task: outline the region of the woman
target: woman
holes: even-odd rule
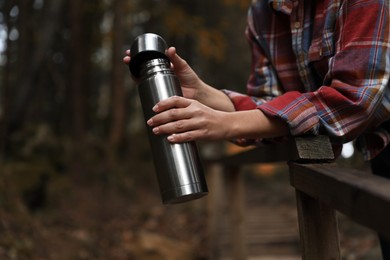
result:
[[[147,124],[152,127],[154,133],[168,135],[169,142],[180,142],[198,140],[233,140],[241,144],[255,144],[265,139],[311,134],[327,134],[336,146],[355,139],[366,160],[372,160],[374,174],[390,177],[390,149],[387,145],[390,141],[390,98],[389,80],[390,70],[390,37],[389,0],[364,1],[354,0],[325,0],[321,1],[303,0],[260,0],[252,5],[248,14],[248,23],[246,34],[252,49],[252,69],[248,82],[246,95],[226,90],[218,90],[204,83],[182,58],[177,55],[175,48],[171,47],[166,51],[175,72],[181,84],[184,97],[174,97],[161,101],[152,108],[157,114],[148,120]],[[389,246],[382,240],[384,259],[390,259]],[[130,63],[129,50],[123,62]]]

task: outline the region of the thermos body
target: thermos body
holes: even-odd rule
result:
[[[162,200],[164,204],[179,203],[199,198],[207,194],[207,186],[202,167],[201,162],[195,142],[175,143],[170,143],[167,139],[167,135],[156,135],[152,132],[152,128],[147,126],[148,137],[150,142]],[[171,70],[169,60],[159,54],[156,59],[148,49],[147,57],[147,61],[140,62],[138,90],[144,115],[146,121],[156,114],[152,109],[154,105],[160,101],[172,96],[182,96],[181,88],[178,80]],[[142,39],[143,44],[148,39]]]
[[[152,131],[151,127],[147,127],[148,134],[151,145],[154,162],[161,193],[162,199],[164,203],[176,203],[194,199],[205,195],[205,189],[206,183],[204,179],[201,164],[196,145],[195,143],[191,142],[176,144],[171,144],[167,139],[167,135],[155,135]],[[181,95],[181,90],[179,85],[175,76],[160,74],[148,78],[139,84],[139,93],[145,118],[146,120],[154,115],[152,108],[158,102],[172,96]]]

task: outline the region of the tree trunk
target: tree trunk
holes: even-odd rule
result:
[[[126,109],[126,99],[127,95],[124,84],[124,73],[125,69],[122,60],[124,50],[122,49],[124,37],[123,36],[124,31],[123,28],[123,0],[117,0],[113,2],[113,10],[114,14],[113,33],[114,35],[112,49],[113,54],[112,67],[112,80],[111,91],[112,95],[111,99],[112,115],[112,120],[109,135],[109,141],[108,150],[109,158],[114,159],[118,150],[118,148],[123,141],[125,137]]]
[[[71,70],[69,91],[70,99],[69,107],[70,105],[71,129],[73,138],[75,142],[79,144],[84,140],[85,132],[85,127],[86,97],[85,93],[86,85],[86,79],[89,77],[86,74],[87,63],[85,57],[86,53],[85,48],[85,29],[83,21],[83,12],[84,2],[77,0],[70,0],[70,22],[71,38],[70,42],[71,56]]]
[[[59,27],[59,23],[61,20],[61,13],[64,0],[47,1],[48,6],[47,13],[42,20],[37,39],[40,39],[36,46],[33,53],[28,53],[29,57],[22,57],[24,62],[23,77],[20,77],[19,82],[18,90],[15,94],[15,99],[12,105],[10,124],[11,131],[18,128],[22,124],[24,115],[30,98],[34,93],[34,86],[33,82],[41,67],[46,57],[47,50],[50,48],[55,38],[54,35],[57,31]]]
[[[8,131],[7,131],[9,123],[10,89],[10,83],[11,65],[10,61],[11,57],[11,47],[10,49],[11,42],[8,36],[6,43],[7,47],[5,51],[6,63],[4,67],[2,75],[1,74],[2,83],[0,86],[1,95],[0,96],[1,100],[0,101],[1,108],[0,123],[0,163],[4,159],[6,152],[7,141]],[[10,21],[10,17],[9,13],[12,6],[8,1],[5,5],[3,15],[4,13],[4,21],[7,28],[11,27]]]

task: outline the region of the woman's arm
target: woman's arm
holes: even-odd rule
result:
[[[153,109],[157,114],[147,121],[147,124],[152,127],[155,134],[164,134],[169,135],[168,140],[172,142],[181,142],[197,140],[206,140],[210,141],[221,140],[230,140],[240,138],[252,139],[253,138],[270,138],[284,136],[289,133],[286,123],[277,117],[268,117],[262,111],[257,109],[241,111],[228,112],[213,109],[197,101],[180,97],[172,97],[158,103]]]
[[[230,112],[235,111],[233,104],[230,100],[225,94],[203,82],[188,64],[187,62],[178,55],[174,47],[170,47],[167,51],[167,55],[171,62],[172,68],[180,83],[184,97],[196,100],[207,106],[217,110],[225,111]],[[129,50],[127,50],[126,55],[122,60],[127,64],[129,64],[131,59]]]
[[[191,68],[184,59],[177,54],[175,48],[172,47],[167,50],[167,54],[171,61],[173,69],[180,82],[183,92],[183,97],[172,97],[161,101],[152,108],[157,114],[147,121],[147,124],[152,127],[155,134],[162,135],[168,135],[168,140],[172,142],[181,142],[197,140],[229,140],[239,138],[257,138],[278,137],[286,135],[289,133],[287,126],[283,121],[277,118],[268,117],[261,111],[257,109],[242,111],[235,111],[234,105],[226,94],[204,83]],[[127,56],[123,60],[127,65],[130,61],[130,52],[126,51]]]

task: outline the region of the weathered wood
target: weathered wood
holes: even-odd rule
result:
[[[259,146],[249,150],[228,156],[216,159],[215,161],[221,163],[225,165],[236,166],[254,164],[263,163],[267,162],[267,163],[287,161],[292,157],[297,158],[297,156],[291,150],[287,148],[292,143],[287,142],[285,143],[280,143],[272,144],[265,146]]]
[[[334,155],[328,136],[308,136],[306,137],[298,137],[282,142],[270,144],[253,148],[253,149],[225,157],[214,159],[214,162],[218,162],[227,165],[245,165],[259,163],[270,163],[275,162],[296,161],[302,162],[313,161],[321,162],[326,161],[330,161],[334,159]]]
[[[329,161],[334,159],[334,153],[330,142],[329,137],[321,135],[317,136],[313,136],[299,137],[294,138],[294,142],[297,153],[297,158],[291,158],[290,161],[298,161],[305,162],[309,161],[324,162]]]
[[[233,258],[236,260],[243,260],[247,259],[246,246],[245,240],[244,215],[244,188],[241,174],[238,167],[230,167],[225,170],[229,173],[228,176],[228,187],[230,187],[231,194],[230,198],[231,203],[232,231],[232,241]]]
[[[312,197],[321,201],[350,217],[357,222],[381,233],[386,237],[390,238],[390,228],[388,216],[390,216],[390,180],[380,177],[355,170],[341,169],[334,164],[308,164],[304,165],[295,163],[290,163],[290,175],[291,185],[298,190],[307,194]]]
[[[340,254],[340,250],[338,234],[338,226],[335,211],[323,203],[299,191],[296,192],[298,214],[299,228],[300,232],[302,255],[302,259],[313,260],[326,260],[335,259],[333,260],[341,259]]]
[[[224,165],[230,191],[230,200],[232,216],[232,245],[234,259],[245,259],[246,251],[243,232],[243,197],[244,190],[239,171],[240,166],[257,163],[289,161],[290,169],[290,183],[296,190],[297,204],[303,259],[340,259],[340,251],[338,235],[338,228],[335,210],[340,211],[362,225],[373,229],[390,239],[390,227],[387,216],[390,216],[390,180],[355,170],[343,169],[330,162],[335,159],[329,139],[325,136],[307,137],[295,138],[283,143],[278,143],[257,147],[251,150],[221,158],[212,158],[209,162]]]
[[[214,260],[221,259],[222,250],[221,245],[221,241],[223,240],[222,233],[222,229],[223,229],[221,221],[222,218],[225,213],[225,200],[226,196],[225,191],[225,176],[223,170],[223,166],[218,164],[213,164],[208,167],[208,183],[210,190],[208,197],[208,210],[209,216],[208,221],[209,243],[210,248],[209,255],[209,260]]]

